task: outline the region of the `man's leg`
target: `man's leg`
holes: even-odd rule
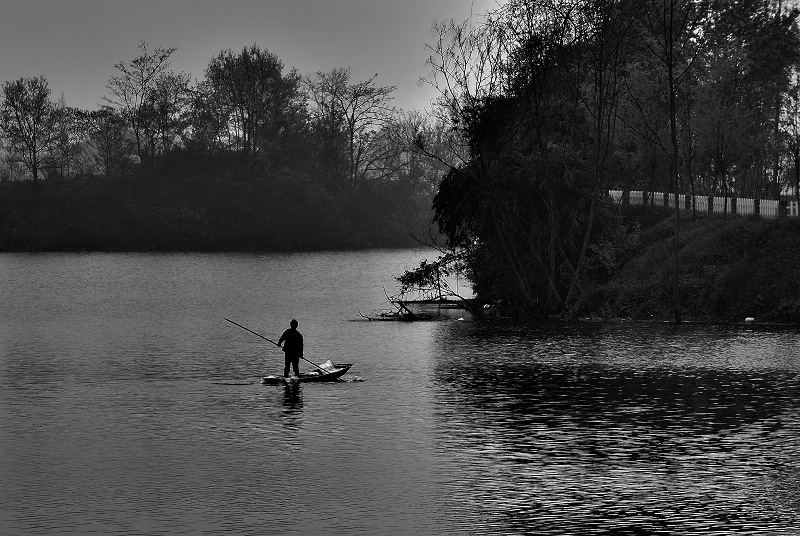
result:
[[[285,354],[285,363],[284,372],[283,376],[286,378],[289,376],[290,366],[293,362],[293,360],[289,357],[288,353],[286,356]]]
[[[295,357],[293,357],[292,361],[292,365],[294,370],[295,376],[299,376],[299,356]]]

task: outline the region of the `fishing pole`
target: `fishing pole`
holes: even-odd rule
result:
[[[221,317],[226,321],[259,337],[267,341],[280,348],[282,347],[277,343],[250,329],[227,318]],[[300,358],[314,366],[318,369],[324,372],[324,369],[320,366],[300,356]]]

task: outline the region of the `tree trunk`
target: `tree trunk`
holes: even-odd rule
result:
[[[677,113],[675,86],[674,62],[672,56],[675,48],[668,48],[670,55],[668,63],[669,97],[669,105],[672,154],[670,165],[670,172],[672,176],[672,185],[675,197],[674,210],[675,223],[674,228],[674,246],[673,250],[674,270],[673,305],[673,310],[676,324],[682,322],[680,306],[680,282],[681,276],[679,252],[680,226],[680,209],[678,201],[679,184],[678,179],[678,168]]]

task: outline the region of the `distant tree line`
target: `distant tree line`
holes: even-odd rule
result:
[[[552,312],[569,312],[588,284],[624,246],[626,232],[606,192],[611,189],[773,198],[800,185],[800,40],[797,8],[782,0],[509,0],[479,24],[437,24],[438,39],[430,48],[431,83],[440,90],[439,115],[460,134],[455,152],[468,155],[442,180],[434,199],[435,220],[448,240],[442,262],[455,262],[467,271],[482,302],[501,303],[515,314],[541,317]],[[676,207],[674,233],[667,242],[673,251],[673,305],[677,322],[681,311],[680,218]]]
[[[3,83],[0,107],[0,184],[0,239],[0,249],[102,249],[159,248],[257,249],[354,246],[407,243],[409,227],[430,220],[431,198],[449,163],[421,152],[413,141],[424,140],[426,147],[451,146],[452,131],[442,122],[415,111],[402,111],[391,106],[395,87],[378,85],[377,76],[354,82],[348,67],[306,76],[286,67],[278,57],[255,44],[236,51],[224,50],[210,60],[200,81],[171,69],[170,58],[176,48],[151,48],[143,42],[135,59],[118,62],[106,86],[108,92],[98,109],[84,110],[67,106],[63,99],[54,100],[45,77],[24,78]]]

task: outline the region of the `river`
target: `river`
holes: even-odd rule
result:
[[[412,323],[356,321],[358,313],[387,306],[383,290],[394,290],[392,276],[417,265],[426,253],[414,249],[284,254],[0,254],[0,534],[354,534],[359,535],[520,534],[797,534],[800,530],[800,331],[793,329],[625,324],[539,326],[450,320]],[[292,387],[259,384],[262,375],[281,373],[282,353],[266,342],[222,320],[226,316],[275,340],[295,317],[306,340],[306,358],[355,363],[343,382]]]

